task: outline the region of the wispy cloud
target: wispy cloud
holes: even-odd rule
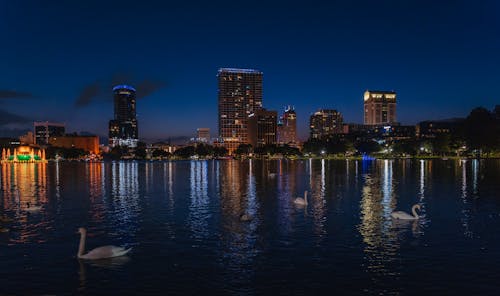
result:
[[[133,79],[131,75],[124,73],[116,73],[107,81],[97,81],[85,86],[80,93],[75,102],[75,107],[79,108],[84,107],[94,102],[101,101],[108,101],[112,100],[112,93],[111,91],[114,86],[120,84],[129,84],[135,87],[137,91],[136,95],[138,100],[144,98],[165,87],[167,84],[161,80],[151,79],[139,80]]]
[[[0,99],[18,99],[30,98],[34,97],[31,93],[21,92],[13,90],[0,90]]]
[[[102,91],[100,84],[97,82],[93,82],[95,83],[86,86],[82,91],[76,101],[75,104],[76,107],[82,107],[87,105],[91,103],[93,99],[97,98]]]
[[[25,117],[15,114],[9,112],[5,110],[0,109],[0,126],[10,124],[21,124],[31,122],[31,120]]]

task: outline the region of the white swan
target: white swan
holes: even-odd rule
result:
[[[79,228],[78,232],[80,233],[80,241],[77,256],[80,259],[94,260],[101,259],[117,257],[125,255],[129,252],[132,248],[127,249],[120,247],[110,245],[96,248],[90,251],[87,254],[83,254],[85,249],[86,234],[87,232],[85,228]]]
[[[304,193],[304,197],[299,197],[295,198],[294,202],[297,206],[298,205],[304,206],[308,204],[307,197],[308,192],[306,190]]]
[[[414,215],[411,215],[403,211],[395,211],[391,213],[391,217],[395,219],[410,220],[414,220],[419,219],[419,215],[416,213],[416,209],[421,210],[421,206],[417,204],[414,204],[412,208],[412,214]]]
[[[28,212],[36,212],[41,210],[42,208],[42,206],[33,206],[29,203],[31,202],[27,202],[26,204],[26,208],[24,210]]]
[[[241,215],[240,216],[240,221],[243,222],[250,222],[252,220],[252,216],[249,214],[245,213]]]

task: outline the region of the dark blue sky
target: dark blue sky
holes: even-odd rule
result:
[[[52,120],[66,122],[68,131],[86,131],[106,135],[108,121],[113,115],[110,87],[115,81],[146,85],[150,94],[137,101],[140,138],[156,139],[182,135],[192,136],[197,127],[210,127],[215,137],[217,128],[217,69],[221,67],[255,68],[264,72],[264,107],[281,110],[287,104],[296,106],[300,137],[306,139],[309,114],[320,108],[333,108],[342,112],[346,122],[362,122],[363,92],[367,89],[395,90],[398,94],[398,120],[405,124],[413,124],[421,120],[466,116],[473,107],[482,106],[490,109],[500,102],[497,96],[500,74],[500,4],[496,1],[250,1],[189,1],[163,2],[141,1],[106,3],[102,1],[16,1],[0,0],[0,114],[0,130],[24,128],[33,120]],[[84,90],[98,96],[77,103]]]

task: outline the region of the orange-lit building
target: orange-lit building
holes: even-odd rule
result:
[[[49,144],[55,147],[72,148],[82,149],[89,152],[93,154],[99,154],[99,140],[98,136],[85,136],[65,135],[67,136],[53,137],[49,137]]]
[[[364,125],[390,125],[396,123],[396,92],[392,91],[379,91],[367,90],[364,94]]]

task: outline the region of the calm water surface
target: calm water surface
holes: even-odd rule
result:
[[[84,163],[2,164],[0,175],[0,215],[13,219],[11,223],[0,223],[0,227],[9,232],[0,232],[0,294],[208,294],[333,294],[401,295],[414,294],[453,294],[498,295],[500,291],[500,160],[380,160],[367,162],[322,160],[240,161],[211,161]],[[81,262],[76,259],[79,237],[76,231],[81,226],[88,228],[87,249],[108,244],[134,247],[129,256],[99,262]],[[394,223],[389,216],[394,209],[409,211],[414,203],[421,203],[423,218],[418,221]],[[301,208],[294,205],[293,198],[306,190],[310,192],[309,205]],[[26,202],[43,207],[37,212],[25,212]],[[249,222],[240,222],[240,216],[245,212],[254,218]]]

